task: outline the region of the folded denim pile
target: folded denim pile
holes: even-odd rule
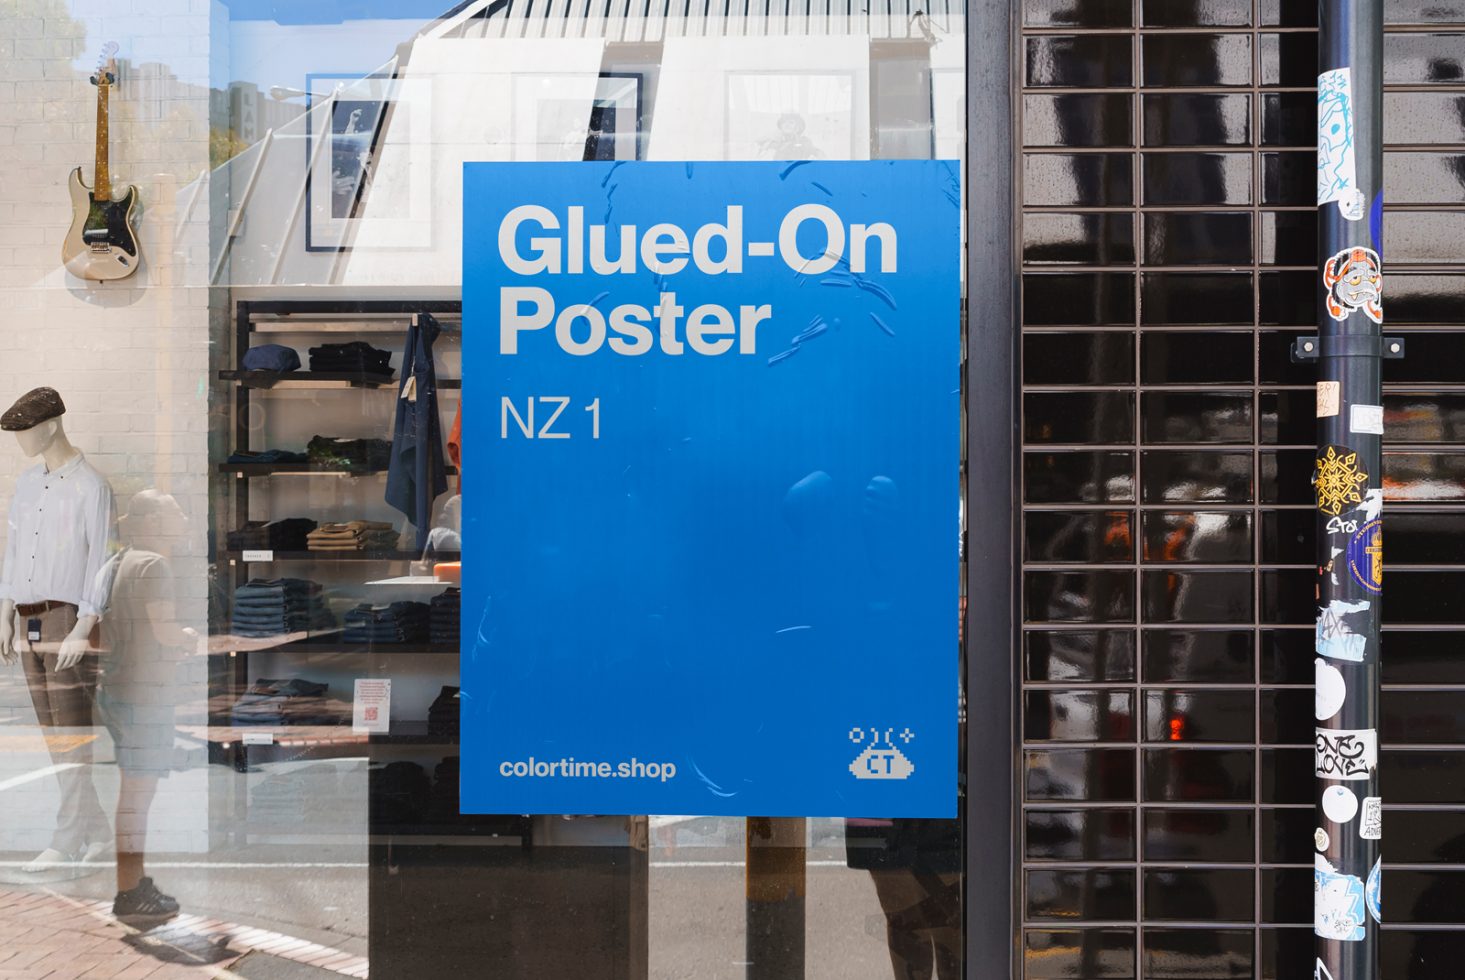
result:
[[[307,550],[327,552],[386,551],[395,550],[399,534],[390,523],[357,520],[348,522],[323,524],[307,535]]]
[[[429,734],[443,737],[458,738],[460,729],[460,689],[455,686],[444,685],[439,694],[429,708],[427,721]]]
[[[453,587],[432,598],[430,605],[430,630],[429,641],[434,644],[458,644],[460,635],[461,601],[461,592],[459,588]]]
[[[307,548],[308,535],[317,528],[317,521],[303,518],[287,518],[276,521],[247,521],[243,527],[227,533],[227,548],[234,551],[259,550],[301,551]]]
[[[385,470],[391,461],[391,443],[385,440],[372,438],[350,439],[316,435],[307,443],[306,454],[309,461],[323,467],[346,469],[366,469]]]
[[[264,344],[247,349],[240,358],[240,368],[245,371],[264,371],[286,373],[294,371],[302,365],[297,352],[292,348],[277,344]]]
[[[298,678],[286,679],[259,678],[233,704],[231,715],[233,725],[338,725],[349,723],[351,716],[351,704],[325,696],[329,685]]]
[[[308,462],[308,456],[302,452],[274,449],[266,449],[261,451],[240,450],[231,453],[227,460],[228,464],[263,464],[304,463]]]
[[[395,371],[390,364],[391,352],[375,348],[361,340],[344,343],[329,343],[309,349],[310,371],[317,372],[381,375],[389,380]]]
[[[347,612],[344,618],[345,630],[342,639],[348,643],[399,643],[424,641],[428,635],[428,606],[423,602],[399,601],[384,605],[361,604]]]
[[[234,635],[248,637],[268,637],[288,633],[327,630],[336,627],[335,619],[323,602],[320,585],[307,580],[283,578],[272,580],[253,579],[235,590],[232,618]]]

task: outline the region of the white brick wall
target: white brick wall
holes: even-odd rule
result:
[[[184,227],[174,228],[187,197],[178,192],[208,168],[211,4],[202,0],[17,0],[0,13],[0,410],[32,386],[49,385],[63,393],[68,436],[111,481],[122,513],[135,492],[151,486],[173,494],[191,520],[189,539],[173,565],[184,601],[183,621],[206,635],[208,372],[211,298],[208,288],[208,195]],[[59,252],[71,218],[66,182],[72,168],[80,165],[89,184],[93,178],[95,90],[87,80],[106,41],[117,41],[123,74],[112,96],[111,157],[114,186],[137,184],[145,207],[139,231],[146,261],[138,275],[116,283],[85,284],[64,273]],[[181,851],[206,847],[207,774],[199,770],[165,780],[155,811],[155,842],[160,851]],[[0,801],[8,816],[0,835],[0,852],[35,851],[46,844],[54,809],[53,782],[42,778]],[[35,720],[17,668],[0,668],[0,733],[31,731]],[[0,512],[7,510],[16,475],[29,464],[8,434],[0,433]],[[197,716],[206,695],[201,657],[180,694],[185,711]],[[43,755],[0,752],[0,780],[46,763]],[[108,784],[101,787],[105,807],[115,798]]]

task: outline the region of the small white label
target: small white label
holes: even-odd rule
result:
[[[39,630],[35,629],[29,629],[27,633],[27,639],[31,642],[39,642],[41,639],[41,634]]]
[[[272,550],[264,549],[266,550],[244,550],[242,557],[244,562],[272,562],[274,559]]]
[[[1365,797],[1362,801],[1362,816],[1360,822],[1359,835],[1362,839],[1379,840],[1382,836],[1382,802],[1380,797]]]
[[[389,728],[391,689],[391,679],[358,679],[354,683],[353,716],[352,728],[355,733],[387,732]]]
[[[1316,416],[1320,418],[1335,416],[1339,413],[1340,391],[1340,382],[1334,381],[1319,381],[1316,387]]]
[[[248,745],[272,745],[274,741],[273,732],[269,731],[261,731],[259,732],[244,732],[242,740],[243,744]]]
[[[1378,405],[1353,404],[1350,408],[1350,431],[1354,433],[1383,434],[1383,407]]]

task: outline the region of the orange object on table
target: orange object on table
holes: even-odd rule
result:
[[[461,562],[440,562],[434,565],[433,574],[438,581],[456,585],[461,583]]]

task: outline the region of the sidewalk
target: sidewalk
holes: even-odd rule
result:
[[[0,980],[199,980],[235,977],[228,968],[253,950],[350,977],[367,978],[368,965],[366,959],[275,932],[184,914],[152,930],[139,931],[112,920],[109,903],[71,899],[43,887],[34,889],[0,889]]]

